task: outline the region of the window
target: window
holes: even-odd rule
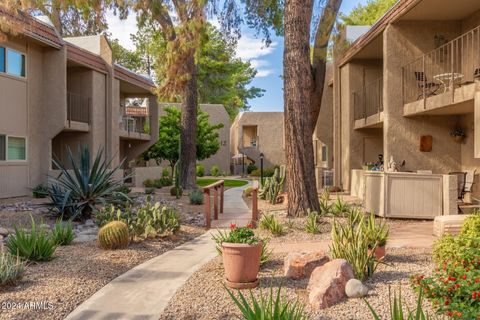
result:
[[[25,77],[25,55],[11,49],[7,49],[7,73],[12,75],[21,77]]]
[[[6,71],[5,66],[5,49],[4,47],[0,47],[0,72],[4,72]]]
[[[327,160],[327,146],[323,145],[322,148],[322,162],[326,162]]]
[[[17,137],[8,137],[8,152],[7,150],[8,160],[11,161],[26,160],[26,140],[25,138]]]
[[[0,161],[5,161],[6,159],[6,136],[4,135],[0,135]]]

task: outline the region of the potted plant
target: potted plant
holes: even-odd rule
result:
[[[389,229],[384,220],[382,223],[377,223],[375,220],[375,216],[372,212],[367,219],[364,225],[364,231],[365,235],[369,242],[368,249],[370,255],[373,249],[376,260],[383,260],[386,254],[385,246],[388,238],[389,233]]]
[[[463,141],[466,136],[466,134],[462,127],[457,126],[451,131],[450,135],[451,135],[455,142],[460,143]]]
[[[373,169],[375,165],[375,164],[371,162],[365,162],[362,168],[364,169],[362,170],[368,171]]]
[[[221,247],[223,262],[225,273],[225,282],[228,287],[236,289],[248,289],[258,287],[258,273],[260,268],[260,264],[262,248],[262,241],[254,234],[251,223],[246,227],[237,227],[233,223],[228,234],[220,232],[214,239]]]

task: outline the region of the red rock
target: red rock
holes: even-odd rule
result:
[[[307,252],[301,253],[295,252],[290,254],[285,258],[284,265],[284,276],[288,278],[296,279],[309,278],[314,269],[327,263],[329,260],[328,256],[326,256],[324,252]]]
[[[345,288],[346,284],[349,280],[354,278],[353,270],[346,260],[340,259],[335,259],[317,268],[312,272],[307,289],[309,292],[309,302],[314,309],[323,309],[329,307],[346,298]]]

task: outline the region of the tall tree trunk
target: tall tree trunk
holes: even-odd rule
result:
[[[185,89],[185,93],[182,106],[181,124],[181,128],[180,169],[181,186],[185,189],[192,189],[196,187],[196,147],[197,125],[198,90],[197,83],[197,67],[193,52],[186,63],[190,76]]]
[[[314,87],[314,82],[310,60],[310,27],[312,12],[312,0],[285,0],[285,21],[284,78],[284,119],[286,146],[288,206],[287,210],[288,216],[298,216],[303,214],[309,209],[319,211],[319,203],[316,185],[313,147],[312,138],[314,127],[310,117],[312,111],[311,102],[311,97]]]

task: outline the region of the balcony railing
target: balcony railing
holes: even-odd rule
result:
[[[426,54],[404,66],[402,71],[403,83],[403,97],[404,103],[408,103],[424,99],[439,94],[447,92],[453,92],[462,85],[471,83],[480,78],[480,25],[470,31]]]
[[[129,107],[125,108],[126,107],[120,107],[121,117],[121,121],[119,124],[120,130],[125,131],[129,133],[133,133],[150,134],[150,127],[151,119],[149,115],[145,115],[149,113],[140,112],[136,112],[132,113]],[[144,107],[140,109],[145,109]]]
[[[382,77],[364,86],[362,90],[353,93],[354,111],[354,119],[356,120],[365,119],[370,116],[374,115],[383,111],[383,77]]]
[[[73,121],[86,123],[90,123],[90,114],[91,98],[89,97],[69,92],[67,92],[67,121]]]

